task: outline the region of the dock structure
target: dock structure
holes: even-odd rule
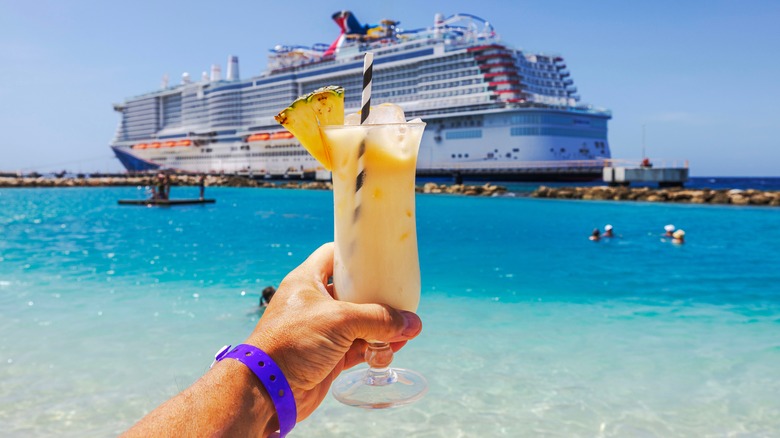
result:
[[[552,182],[579,182],[598,181],[602,176],[602,170],[610,160],[596,159],[590,160],[523,161],[512,162],[510,167],[506,162],[494,161],[480,161],[467,164],[453,165],[441,168],[433,168],[417,169],[417,177],[447,177],[452,176],[457,182],[463,179],[474,180]]]
[[[611,186],[628,186],[633,183],[645,185],[650,184],[658,184],[659,187],[683,187],[689,178],[689,169],[686,161],[683,167],[674,165],[667,167],[668,166],[655,167],[647,162],[643,165],[627,166],[607,166],[603,168],[603,180]]]

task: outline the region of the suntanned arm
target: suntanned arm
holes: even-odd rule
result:
[[[224,360],[214,365],[210,371],[191,386],[153,411],[125,433],[121,437],[201,436],[205,437],[222,436],[267,436],[278,429],[278,422],[272,402],[259,380],[248,367],[236,360]]]
[[[394,352],[402,348],[407,341],[419,335],[423,325],[417,314],[397,310],[378,304],[356,304],[334,300],[328,280],[332,275],[334,246],[326,243],[284,279],[254,330],[244,342],[259,348],[272,357],[284,374],[295,398],[298,422],[306,419],[322,402],[335,378],[342,370],[363,362],[368,343],[363,339],[379,339],[389,341]],[[242,363],[233,359],[220,362],[192,386],[151,412],[123,436],[130,437],[185,436],[268,436],[279,428],[274,405],[258,378]]]

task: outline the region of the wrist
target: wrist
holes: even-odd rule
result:
[[[216,363],[227,360],[231,362],[240,362],[245,371],[241,375],[252,382],[251,388],[258,389],[263,396],[264,405],[259,407],[265,412],[271,412],[270,420],[266,424],[266,431],[279,429],[279,436],[283,438],[293,429],[297,421],[297,408],[293,392],[283,371],[269,354],[261,349],[250,344],[240,344],[233,348],[229,346],[225,347],[218,352],[215,358]],[[246,370],[250,371],[251,376],[246,378]]]
[[[278,418],[271,397],[257,376],[245,365],[235,360],[226,360],[216,363],[212,370],[218,383],[221,388],[220,392],[224,392],[225,396],[236,401],[231,411],[246,413],[252,424],[251,430],[252,435],[265,437],[279,429]]]

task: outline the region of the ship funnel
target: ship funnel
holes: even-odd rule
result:
[[[187,84],[191,83],[191,81],[189,73],[185,72],[182,75],[182,84]]]
[[[436,13],[434,17],[434,34],[438,36],[442,33],[442,29],[444,20],[443,15],[440,13]]]
[[[211,74],[210,79],[212,82],[221,80],[221,68],[220,66],[216,64],[212,64],[211,69]]]
[[[169,77],[167,73],[163,75],[161,82],[161,88],[164,89],[168,88],[169,84]]]
[[[228,57],[227,80],[233,81],[239,79],[239,72],[238,57],[232,55]]]

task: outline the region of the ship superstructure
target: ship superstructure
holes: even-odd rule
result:
[[[267,72],[249,79],[239,79],[238,57],[230,56],[225,79],[217,65],[195,82],[185,72],[179,85],[169,86],[166,79],[161,90],[128,99],[114,108],[123,116],[111,148],[129,171],[168,169],[195,172],[224,172],[276,177],[329,176],[295,139],[272,118],[298,96],[328,84],[346,87],[345,106],[348,112],[359,109],[363,52],[375,53],[372,104],[391,102],[402,105],[408,117],[421,117],[428,124],[418,159],[419,175],[458,173],[520,179],[584,179],[600,174],[603,160],[611,158],[606,133],[610,112],[582,104],[562,56],[527,52],[504,45],[489,23],[473,15],[459,14],[447,18],[437,15],[431,28],[404,31],[396,21],[384,20],[376,25],[360,25],[352,14],[345,10],[332,16],[342,32],[333,44],[310,47],[277,46],[270,52]]]

